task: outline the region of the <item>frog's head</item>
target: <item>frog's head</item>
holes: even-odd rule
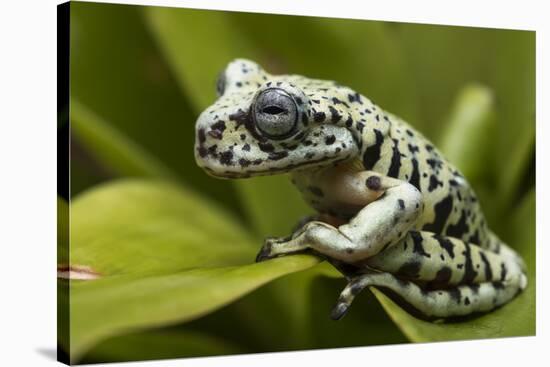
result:
[[[350,90],[332,82],[309,79],[294,75],[273,76],[267,73],[257,64],[247,60],[237,59],[229,64],[220,75],[217,84],[218,100],[201,114],[196,123],[195,157],[198,165],[214,176],[232,178],[271,174],[324,165],[349,159],[359,152],[358,137],[349,129],[352,113],[348,109],[348,104],[339,100],[339,90]]]

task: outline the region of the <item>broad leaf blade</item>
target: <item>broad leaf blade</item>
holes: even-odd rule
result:
[[[197,318],[222,307],[262,285],[283,275],[308,268],[316,264],[318,260],[311,256],[301,255],[255,264],[233,267],[204,268],[162,275],[143,277],[129,276],[111,277],[72,285],[71,299],[71,357],[77,360],[85,351],[104,338],[137,329],[179,323]]]
[[[223,212],[217,205],[199,197],[193,192],[171,183],[155,180],[128,179],[99,186],[82,194],[73,202],[71,210],[71,265],[81,265],[90,267],[96,272],[103,275],[140,274],[176,271],[195,267],[224,266],[248,263],[254,258],[254,250],[249,236],[228,213]]]
[[[256,251],[248,234],[242,230],[232,218],[215,205],[172,183],[155,180],[133,179],[102,185],[84,193],[74,200],[71,212],[71,241],[70,266],[76,269],[83,266],[97,274],[100,278],[92,281],[72,281],[70,299],[71,310],[70,355],[76,359],[101,339],[133,330],[188,321],[218,309],[260,286],[282,275],[311,267],[320,261],[314,257],[302,255],[251,265]]]

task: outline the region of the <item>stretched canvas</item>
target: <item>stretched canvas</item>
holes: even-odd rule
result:
[[[160,7],[77,2],[58,5],[58,360],[68,364],[132,361],[521,336],[535,335],[535,32],[530,31]]]

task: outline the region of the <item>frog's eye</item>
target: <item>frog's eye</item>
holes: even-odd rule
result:
[[[270,138],[279,139],[283,139],[289,137],[294,131],[297,124],[298,108],[292,96],[282,89],[272,88],[263,91],[257,96],[253,105],[253,117],[256,125],[262,134]]]
[[[216,83],[216,92],[218,97],[220,97],[224,94],[226,86],[226,75],[225,70],[224,70],[219,73]]]

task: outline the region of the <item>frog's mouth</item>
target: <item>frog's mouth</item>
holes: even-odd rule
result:
[[[278,167],[271,167],[266,170],[259,169],[257,170],[251,169],[239,171],[232,171],[227,169],[223,171],[217,170],[208,166],[202,166],[203,169],[211,176],[218,178],[234,179],[247,178],[258,176],[273,175],[287,173],[291,171],[300,170],[326,165],[332,163],[336,163],[345,161],[351,158],[350,156],[337,159],[331,159],[327,157],[324,157],[320,159],[304,162],[300,164],[290,164],[286,166]]]
[[[332,125],[326,125],[322,128],[312,129],[297,142],[292,143],[286,142],[281,143],[253,141],[249,139],[244,142],[234,140],[221,142],[218,140],[210,143],[208,139],[198,139],[195,146],[195,155],[197,164],[205,170],[209,175],[220,178],[247,178],[255,176],[270,175],[285,173],[292,171],[308,169],[348,160],[358,155],[359,149],[350,131],[344,128]]]

